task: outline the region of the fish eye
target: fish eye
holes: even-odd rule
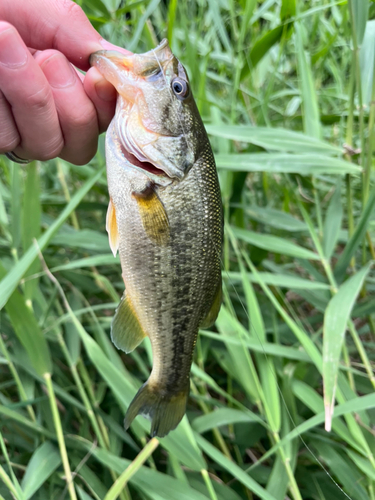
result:
[[[182,100],[186,98],[188,96],[189,92],[189,87],[186,81],[182,79],[178,78],[175,78],[172,82],[172,88],[174,93],[178,99]]]

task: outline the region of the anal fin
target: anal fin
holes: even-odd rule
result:
[[[144,230],[151,241],[160,246],[165,246],[169,239],[170,233],[168,217],[164,207],[157,194],[152,187],[147,187],[143,192],[133,192],[132,196],[136,199]]]
[[[129,353],[135,349],[142,341],[146,336],[146,335],[139,321],[132,304],[129,298],[124,296],[117,309],[112,322],[111,331],[111,335],[112,341],[117,348]]]
[[[214,324],[218,315],[221,306],[222,300],[222,286],[221,282],[220,282],[215,295],[211,308],[207,315],[202,322],[200,326],[200,328],[208,328]]]
[[[115,207],[111,199],[110,200],[107,211],[106,222],[106,229],[108,233],[110,247],[113,254],[116,257],[119,245],[119,235],[116,217]]]

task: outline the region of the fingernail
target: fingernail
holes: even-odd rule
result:
[[[10,68],[16,68],[24,65],[27,61],[28,56],[26,48],[22,46],[20,39],[16,32],[13,28],[10,28],[0,33],[0,63]]]
[[[115,50],[121,52],[125,54],[131,54],[133,53],[123,48],[117,46],[111,43],[104,39],[102,39],[101,38],[100,43],[105,50]]]
[[[67,61],[63,56],[56,54],[44,61],[41,67],[50,85],[55,88],[64,88],[70,86],[75,83],[76,79],[76,75],[74,70],[72,66]]]
[[[107,101],[112,101],[114,100],[116,96],[116,92],[113,86],[108,82],[106,80],[102,79],[95,84],[95,90],[97,94],[102,100]]]

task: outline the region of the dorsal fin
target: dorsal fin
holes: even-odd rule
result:
[[[111,335],[112,341],[117,348],[129,353],[135,349],[142,341],[146,336],[137,316],[133,306],[129,297],[124,296],[119,304],[112,322],[111,331]]]
[[[160,246],[164,246],[169,242],[170,231],[168,217],[164,207],[154,189],[150,186],[140,193],[136,192],[132,192],[132,196],[136,199],[144,230],[151,241]]]
[[[119,235],[116,217],[115,208],[111,198],[110,199],[107,212],[106,221],[106,229],[108,233],[110,247],[112,252],[115,257],[117,253],[119,244]]]

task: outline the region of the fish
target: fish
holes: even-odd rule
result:
[[[109,197],[106,225],[111,249],[114,255],[119,252],[125,291],[112,321],[111,337],[115,346],[126,353],[133,351],[147,335],[150,339],[153,356],[153,365],[149,378],[138,391],[127,409],[124,422],[126,431],[138,414],[151,420],[151,436],[163,437],[176,428],[185,414],[190,387],[190,371],[199,328],[207,328],[215,323],[222,301],[221,256],[223,236],[223,214],[220,190],[214,157],[207,134],[195,102],[187,72],[181,63],[173,54],[165,38],[156,48],[141,54],[102,50],[91,55],[90,62],[118,91],[115,115],[106,133],[106,163]]]

